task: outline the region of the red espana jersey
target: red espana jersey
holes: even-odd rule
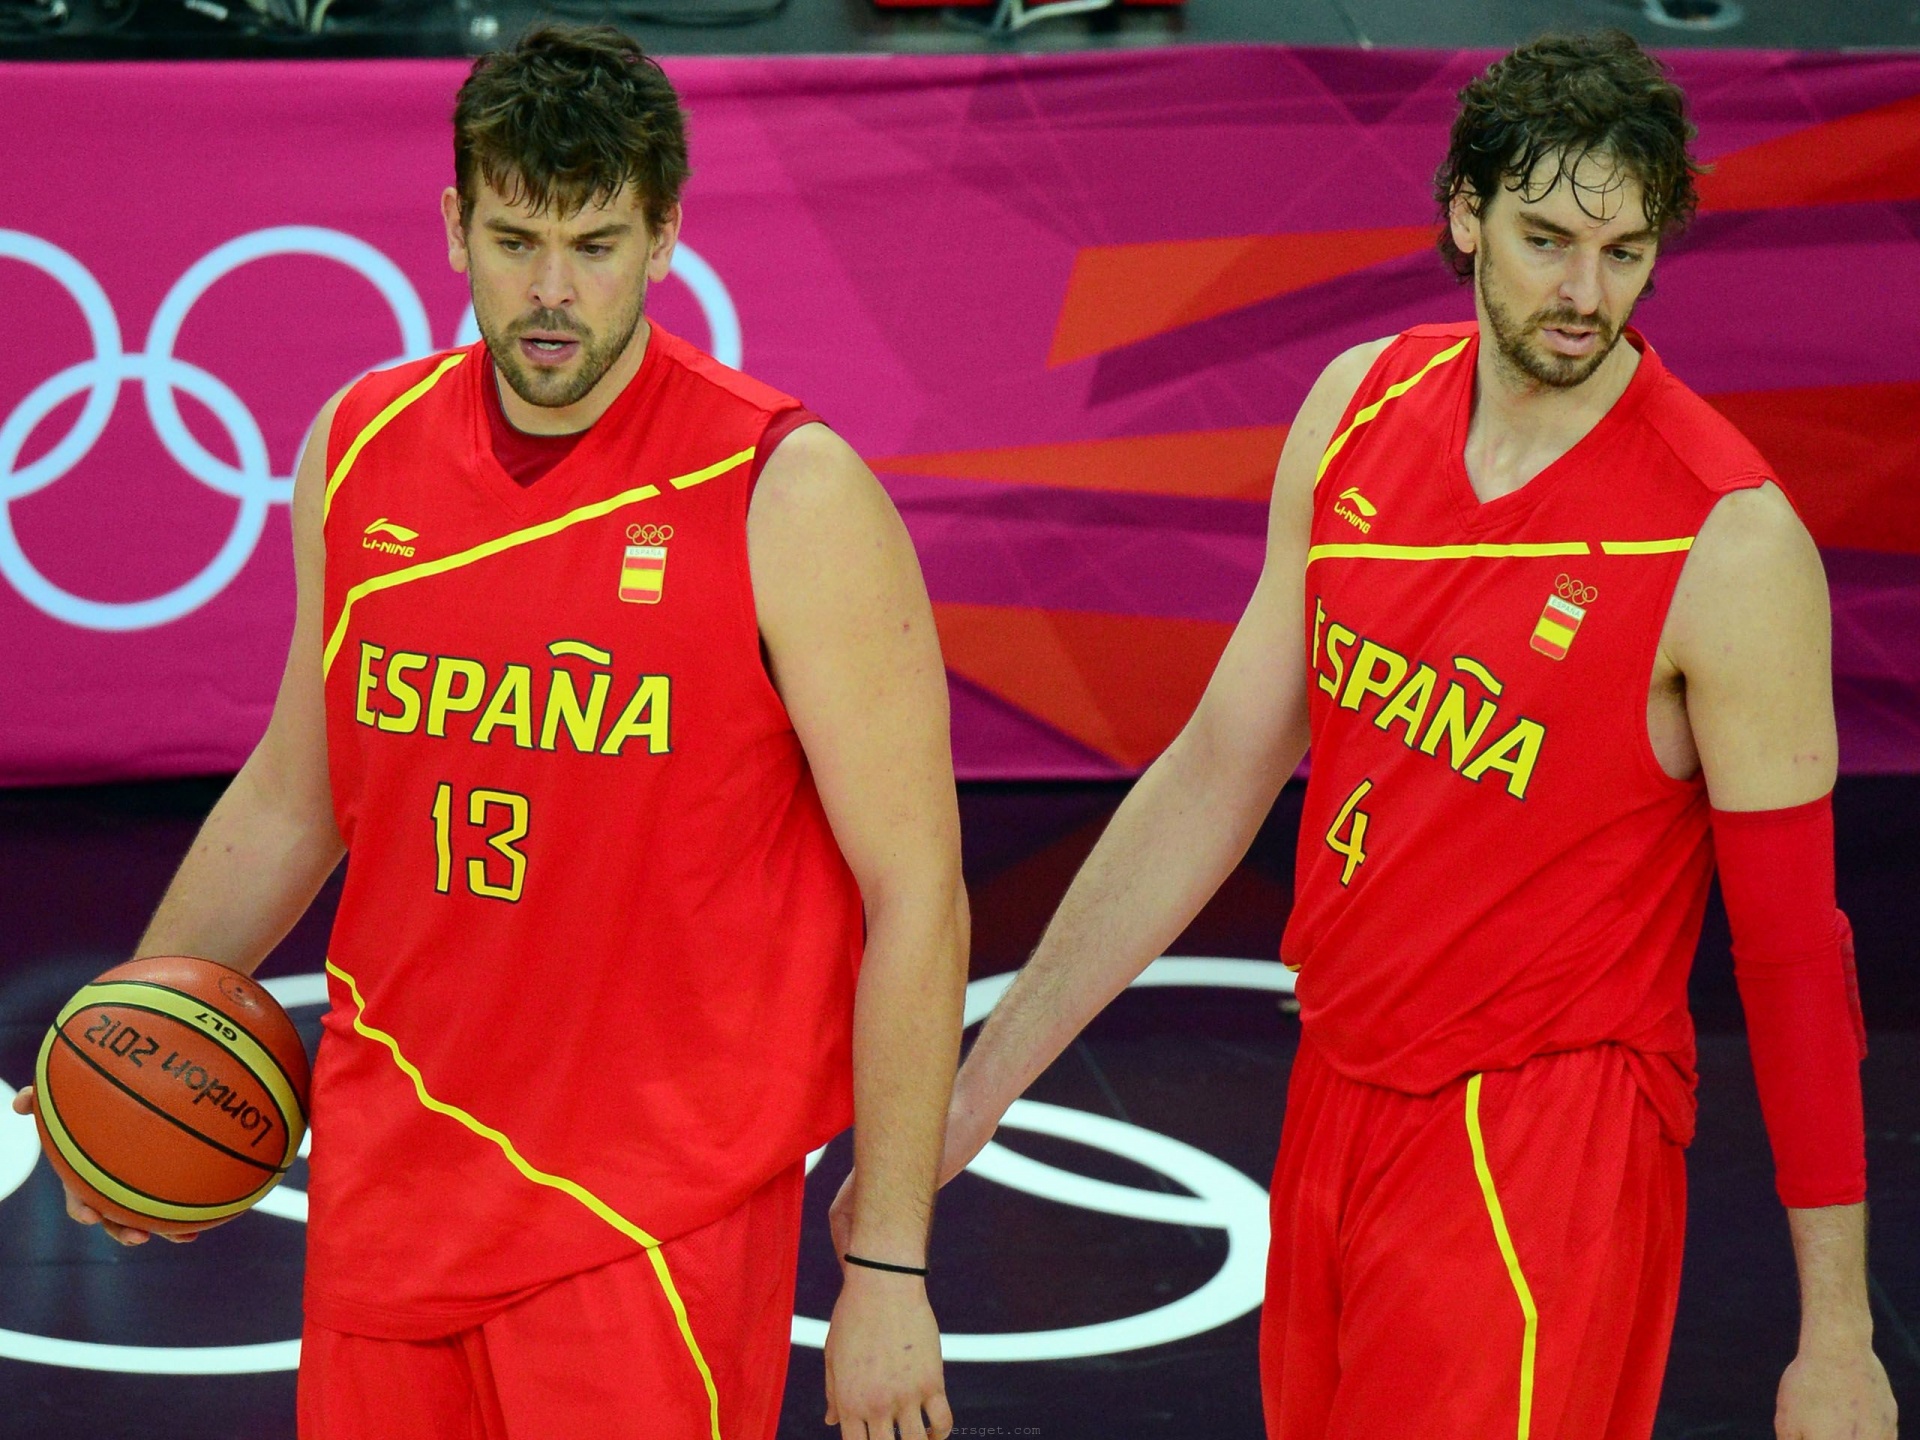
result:
[[[513,483],[492,454],[482,389],[491,362],[483,344],[367,376],[341,403],[329,439],[323,628],[328,745],[335,813],[350,856],[329,958],[332,1003],[316,1068],[307,1305],[317,1322],[348,1332],[418,1339],[475,1324],[522,1292],[713,1221],[851,1120],[851,1009],[862,938],[862,900],[829,827],[794,728],[763,667],[748,567],[745,520],[753,453],[769,422],[797,402],[724,367],[655,325],[640,372],[567,457],[529,489]]]
[[[1647,705],[1658,640],[1691,539],[1721,494],[1769,479],[1764,461],[1733,427],[1670,375],[1640,336],[1627,333],[1642,357],[1628,388],[1588,436],[1520,490],[1484,503],[1473,494],[1463,462],[1479,343],[1473,324],[1414,328],[1388,345],[1349,404],[1317,482],[1304,596],[1313,762],[1298,842],[1296,897],[1281,953],[1296,968],[1303,1025],[1339,1071],[1360,1081],[1426,1094],[1469,1072],[1515,1067],[1534,1055],[1609,1042],[1625,1046],[1675,1139],[1692,1133],[1693,1035],[1685,991],[1713,865],[1704,782],[1673,780],[1661,770],[1648,740]]]

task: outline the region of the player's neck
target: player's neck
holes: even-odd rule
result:
[[[617,360],[586,395],[571,405],[555,407],[535,405],[523,399],[495,370],[495,381],[503,413],[513,429],[528,435],[558,436],[578,433],[590,427],[607,411],[641,369],[650,343],[651,325],[643,317]]]
[[[1463,458],[1471,486],[1482,503],[1520,489],[1576,446],[1604,417],[1628,389],[1642,356],[1625,334],[1592,376],[1578,385],[1562,388],[1544,385],[1523,375],[1490,344],[1481,343],[1477,360],[1472,411]]]

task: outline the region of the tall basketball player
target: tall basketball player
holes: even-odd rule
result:
[[[1802,1282],[1801,1346],[1777,1393],[1781,1440],[1889,1440],[1895,1405],[1873,1349],[1865,1280],[1860,1030],[1846,924],[1835,908],[1830,790],[1836,770],[1824,577],[1811,540],[1757,452],[1671,373],[1628,321],[1663,243],[1687,221],[1695,199],[1682,94],[1623,34],[1522,46],[1467,86],[1438,183],[1442,251],[1474,289],[1475,323],[1421,327],[1340,355],[1310,390],[1279,459],[1264,574],[1191,722],[1127,797],[961,1071],[949,1120],[943,1179],[974,1155],[1008,1105],[1099,1009],[1174,939],[1235,864],[1310,743],[1313,756],[1282,958],[1297,970],[1302,1029],[1272,1192],[1273,1240],[1261,1342],[1266,1423],[1275,1440],[1625,1440],[1651,1433],[1676,1301],[1695,1068],[1685,986],[1717,852],[1760,1092]]]
[[[254,968],[347,853],[346,881],[327,963],[332,998],[316,1073],[299,1433],[308,1440],[768,1440],[775,1432],[789,1347],[804,1156],[853,1120],[861,1183],[827,1350],[829,1418],[849,1440],[948,1433],[938,1336],[922,1280],[934,1175],[958,1043],[967,933],[942,665],[916,557],[888,498],[850,448],[789,397],[726,368],[645,318],[646,289],[669,273],[688,168],[681,107],[659,68],[616,31],[547,28],[476,64],[455,105],[455,182],[442,199],[452,266],[468,276],[482,343],[365,377],[326,406],[300,463],[293,500],[299,609],[286,674],[267,734],[208,820],[139,947]]]

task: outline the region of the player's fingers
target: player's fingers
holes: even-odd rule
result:
[[[927,1417],[927,1429],[930,1440],[947,1440],[954,1426],[953,1417],[944,1392],[937,1392],[924,1402],[923,1408]]]
[[[14,1113],[25,1115],[32,1114],[34,1109],[34,1087],[29,1085],[16,1093],[11,1102],[11,1107]]]
[[[103,1216],[79,1199],[71,1189],[65,1189],[64,1194],[66,1211],[71,1219],[83,1225],[99,1225],[103,1223]]]
[[[842,1440],[869,1440],[869,1429],[865,1422],[857,1419],[848,1419],[841,1422],[840,1427]]]
[[[101,1223],[106,1232],[117,1242],[124,1246],[136,1246],[146,1243],[150,1238],[150,1232],[120,1225],[103,1219]]]
[[[835,1380],[832,1354],[829,1350],[825,1356],[825,1388],[826,1406],[824,1422],[829,1427],[837,1426],[839,1422],[835,1397]]]
[[[192,1232],[163,1234],[165,1239],[174,1244],[189,1244],[198,1238],[200,1232]]]
[[[914,1404],[907,1407],[897,1415],[892,1423],[892,1427],[896,1430],[900,1440],[927,1440],[927,1433],[920,1405]]]

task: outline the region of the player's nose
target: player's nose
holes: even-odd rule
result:
[[[1562,276],[1559,293],[1561,299],[1583,316],[1593,315],[1599,310],[1602,298],[1600,280],[1599,256],[1574,247],[1570,250]]]

